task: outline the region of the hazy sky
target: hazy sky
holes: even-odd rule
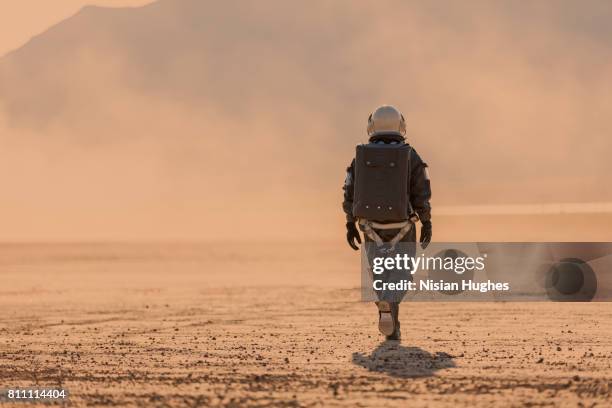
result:
[[[129,6],[138,6],[152,2],[153,0],[6,0],[0,2],[0,27],[2,27],[2,34],[0,38],[0,56],[22,45],[33,36],[39,34],[52,25],[57,23],[75,13],[82,7],[88,5],[95,5],[116,7]]]
[[[472,206],[541,205],[559,207],[556,203],[612,202],[610,148],[612,96],[612,2],[591,0],[586,7],[576,0],[539,2],[386,0],[384,8],[371,1],[316,0],[306,3],[277,0],[164,0],[139,9],[89,9],[74,15],[87,1],[28,0],[15,7],[0,6],[0,24],[13,23],[2,38],[11,50],[44,31],[26,46],[0,59],[0,181],[1,188],[0,240],[176,239],[268,237],[298,239],[309,237],[343,237],[344,219],[340,206],[345,167],[350,161],[356,144],[364,141],[367,116],[379,102],[400,106],[407,120],[409,141],[430,165],[437,239],[493,238],[457,216],[452,222],[437,218],[444,206],[464,206],[462,214],[475,212]],[[566,221],[537,226],[514,212],[519,239],[608,240],[612,225],[579,217],[570,218],[586,232],[603,231],[609,235],[567,235]],[[145,0],[91,1],[104,6],[147,4]],[[45,30],[64,18],[64,24]]]

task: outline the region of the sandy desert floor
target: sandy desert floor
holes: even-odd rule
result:
[[[148,407],[237,406],[363,406],[460,407],[521,406],[599,407],[612,406],[612,305],[604,303],[580,304],[534,303],[405,303],[401,310],[403,341],[385,343],[376,330],[377,314],[373,305],[359,302],[359,256],[340,245],[250,245],[207,244],[39,245],[0,245],[0,311],[0,388],[43,386],[62,387],[70,390],[70,406],[144,406]]]

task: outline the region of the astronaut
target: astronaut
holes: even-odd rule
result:
[[[370,247],[394,247],[402,244],[416,252],[416,222],[421,221],[420,245],[424,250],[432,239],[431,208],[430,204],[431,190],[427,165],[405,140],[406,126],[404,116],[394,106],[384,105],[377,108],[368,118],[367,132],[369,137],[369,143],[357,147],[356,156],[348,168],[343,188],[344,192],[343,210],[346,215],[346,237],[349,245],[355,250],[359,250],[357,243],[362,244],[359,228],[364,233],[365,241],[363,249]],[[379,314],[379,331],[389,340],[400,340],[399,305],[406,292],[401,292],[393,297],[377,292],[377,306]]]

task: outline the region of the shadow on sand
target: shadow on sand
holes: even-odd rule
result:
[[[455,367],[452,357],[448,354],[443,352],[438,352],[432,354],[417,347],[408,347],[402,346],[398,341],[384,341],[368,355],[357,352],[353,353],[352,360],[354,364],[361,366],[371,371],[385,373],[392,376],[404,378],[411,378],[432,376],[438,370],[448,368]]]

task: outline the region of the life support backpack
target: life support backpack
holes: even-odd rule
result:
[[[412,148],[406,144],[365,144],[356,146],[354,191],[353,202],[353,215],[357,218],[382,222],[397,222],[409,220],[412,214],[412,210],[409,199],[410,159]]]

